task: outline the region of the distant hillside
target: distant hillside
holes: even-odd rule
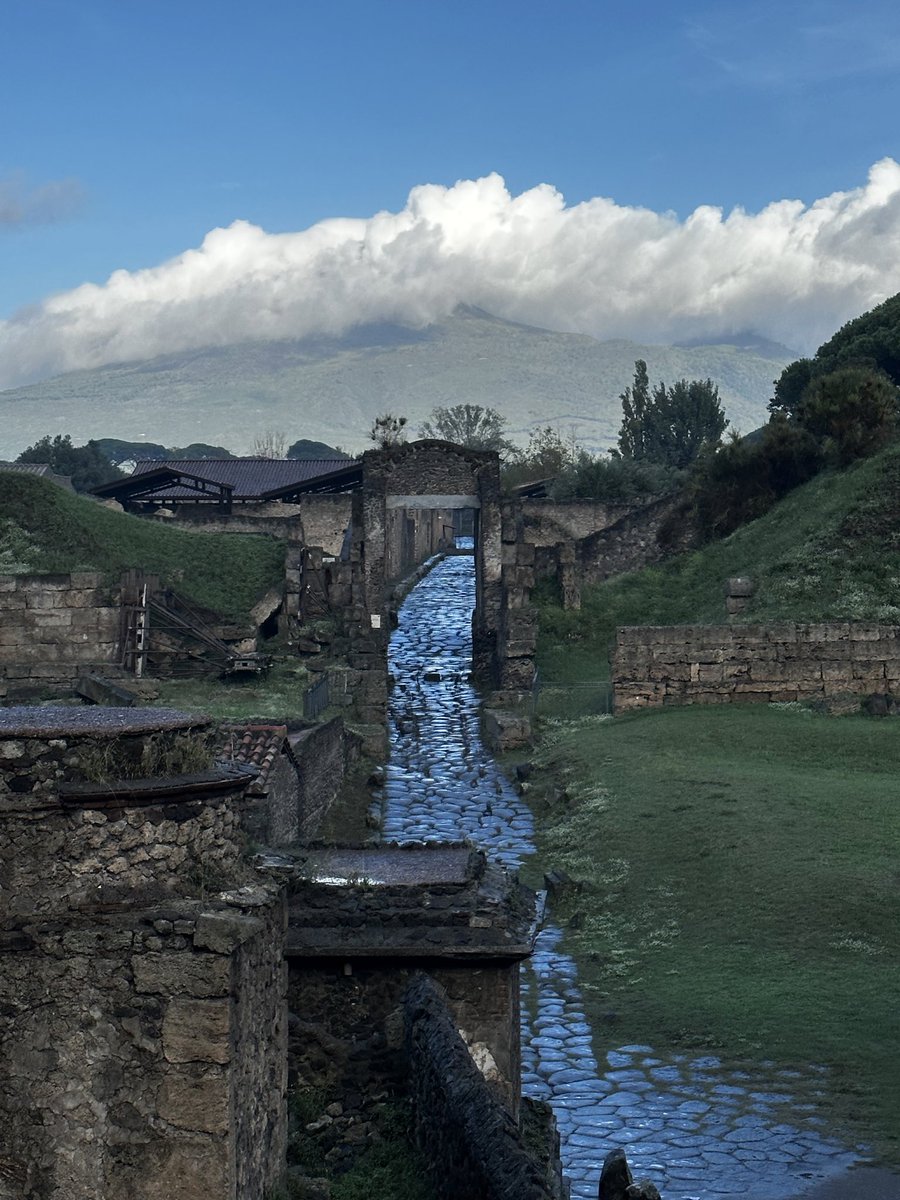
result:
[[[110,510],[90,499],[73,494],[42,478],[0,472],[0,574],[63,573],[75,570],[96,570],[114,579],[129,567],[140,567],[161,577],[184,597],[227,618],[246,620],[253,605],[283,577],[284,547],[278,540],[261,535],[211,534],[173,529],[147,519]]]
[[[549,423],[566,433],[572,430],[591,448],[603,450],[614,443],[621,417],[619,394],[631,381],[635,358],[647,360],[651,381],[709,377],[718,384],[731,425],[747,432],[764,422],[773,382],[793,354],[771,344],[664,347],[643,345],[622,340],[601,343],[587,336],[551,332],[498,319],[468,308],[439,323],[421,330],[386,324],[363,327],[338,338],[242,343],[68,374],[0,394],[0,457],[11,457],[47,433],[70,433],[77,444],[92,438],[148,440],[168,446],[204,441],[248,453],[256,437],[268,430],[284,431],[287,439],[314,438],[353,451],[364,448],[374,416],[388,410],[407,416],[414,432],[435,406],[470,402],[496,408],[507,418],[513,438],[524,443],[529,429]]]

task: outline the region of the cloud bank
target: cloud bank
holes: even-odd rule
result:
[[[379,320],[425,326],[466,303],[511,320],[598,337],[664,342],[753,332],[810,351],[846,320],[900,290],[900,165],[890,158],[873,165],[865,186],[825,197],[810,205],[783,199],[756,213],[700,207],[684,220],[598,198],[568,208],[558,190],[544,184],[513,197],[497,174],[448,187],[416,186],[401,213],[381,212],[367,219],[329,219],[300,232],[274,235],[244,221],[210,231],[201,246],[155,268],[115,272],[104,285],[85,284],[0,323],[0,386],[6,388],[64,371],[243,341],[339,334],[353,326]]]

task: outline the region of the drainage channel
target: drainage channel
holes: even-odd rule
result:
[[[552,1104],[559,1125],[564,1169],[576,1200],[594,1200],[603,1158],[613,1147],[624,1146],[635,1177],[650,1176],[667,1200],[741,1196],[754,1200],[791,1200],[851,1166],[861,1157],[820,1133],[817,1101],[826,1083],[822,1068],[800,1075],[763,1062],[752,1068],[712,1056],[664,1055],[645,1045],[616,1045],[598,1062],[573,960],[561,950],[562,931],[548,923],[539,935],[534,955],[522,970],[522,1030],[523,1092]],[[405,600],[390,647],[390,670],[394,681],[389,715],[391,752],[380,806],[385,840],[441,841],[468,838],[512,870],[535,851],[533,814],[496,767],[480,736],[478,694],[469,682],[475,565],[469,557],[450,557],[433,569]]]

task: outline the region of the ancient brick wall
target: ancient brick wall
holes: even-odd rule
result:
[[[385,536],[385,570],[386,582],[391,583],[402,579],[429,558],[453,542],[453,511],[444,509],[407,508],[389,508],[386,513]]]
[[[111,779],[117,774],[116,763],[139,762],[152,740],[156,754],[164,737],[172,754],[179,753],[179,742],[202,735],[207,722],[182,717],[181,725],[149,732],[75,733],[62,727],[34,736],[25,731],[0,732],[0,808],[7,850],[0,865],[0,913],[33,913],[78,907],[81,903],[112,902],[127,897],[137,902],[159,892],[181,893],[232,870],[244,846],[235,802],[242,782],[211,795],[188,787],[163,801],[148,794],[128,797],[129,782],[123,780],[121,795],[97,795],[105,785],[85,783],[86,777],[109,762]],[[59,793],[72,780],[95,795],[89,800]],[[165,713],[152,714],[151,721],[163,724]]]
[[[642,627],[620,628],[617,633],[612,672],[616,710],[670,704],[756,702],[808,700],[900,692],[900,627],[866,622],[838,622],[811,624],[787,622],[769,625]]]
[[[446,998],[432,979],[418,974],[406,992],[404,1008],[406,1043],[418,1143],[427,1159],[438,1194],[450,1200],[460,1196],[480,1197],[484,1200],[504,1200],[513,1196],[520,1200],[551,1200],[561,1192],[525,1145],[518,1124],[477,1067],[460,1034]]]
[[[302,531],[302,539],[305,545],[323,548],[327,555],[340,556],[345,534],[351,518],[352,497],[348,494],[305,495],[301,500],[299,506]]]
[[[595,583],[657,563],[685,548],[691,531],[684,529],[684,539],[676,538],[672,545],[660,546],[658,536],[663,526],[671,521],[679,503],[671,497],[665,497],[627,513],[608,527],[580,541],[576,548],[576,561],[581,582]]]
[[[3,966],[0,985],[0,1198],[14,1200],[259,1200],[280,1177],[285,1149],[284,1055],[286,1022],[282,952],[283,909],[271,895],[259,894],[253,907],[184,901],[138,912],[73,914],[15,926],[6,921],[0,931]]]
[[[518,967],[507,962],[464,964],[438,959],[414,962],[391,956],[382,958],[290,959],[289,1006],[292,1014],[291,1069],[294,1079],[302,1086],[374,1095],[387,1089],[405,1091],[409,1077],[403,1042],[403,995],[415,972],[425,969],[444,987],[456,1025],[494,1084],[496,1093],[511,1112],[517,1112],[520,1086]]]
[[[328,554],[339,555],[351,512],[351,496],[347,494],[304,495],[297,503],[270,502],[263,504],[236,504],[231,513],[224,513],[216,505],[183,504],[174,508],[172,517],[153,517],[158,521],[181,528],[208,533],[237,533],[269,535],[288,542],[320,547]]]
[[[117,662],[120,612],[118,588],[106,585],[101,575],[89,571],[55,575],[0,576],[0,697],[22,695],[48,687],[69,686],[88,665]]]
[[[0,1198],[24,1200],[259,1200],[282,1173],[285,1145],[285,909],[278,887],[260,882],[239,860],[243,842],[235,810],[247,776],[218,769],[135,779],[133,769],[186,760],[194,742],[204,757],[205,721],[168,710],[45,708],[0,710],[0,801],[5,841],[0,886]]]
[[[502,505],[501,578],[502,582],[500,626],[496,649],[498,686],[505,691],[528,692],[534,682],[534,658],[537,636],[537,613],[530,603],[530,596],[535,580],[535,546],[527,540],[526,523],[523,513],[524,506],[518,502],[506,500]]]
[[[316,837],[326,816],[341,790],[348,764],[355,755],[355,743],[349,744],[342,717],[337,717],[290,736],[290,745],[298,763],[299,777],[299,802],[297,808],[297,832],[293,840],[308,840]]]

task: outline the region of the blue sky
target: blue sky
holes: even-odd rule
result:
[[[433,1],[421,0],[268,0],[257,4],[224,0],[0,0],[0,109],[5,115],[0,151],[0,319],[88,281],[103,283],[113,271],[150,268],[201,244],[208,231],[241,219],[274,234],[301,231],[328,218],[403,211],[412,188],[500,174],[511,197],[549,183],[570,207],[604,196],[629,213],[638,207],[684,219],[702,204],[756,212],[786,197],[808,205],[834,193],[863,188],[873,163],[900,156],[900,10],[895,0],[858,0],[853,6],[822,0],[677,3],[673,0]],[[849,293],[844,306],[900,288],[882,277]]]

